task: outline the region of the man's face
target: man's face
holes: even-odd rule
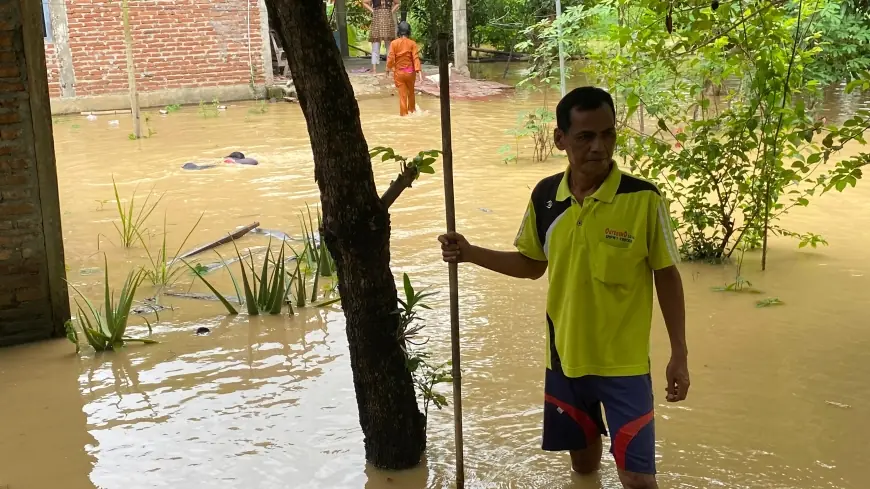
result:
[[[609,169],[616,142],[615,118],[609,105],[604,104],[594,110],[579,110],[575,108],[571,113],[571,125],[566,133],[557,127],[554,133],[554,141],[557,148],[567,153],[571,167],[587,174],[597,174]]]

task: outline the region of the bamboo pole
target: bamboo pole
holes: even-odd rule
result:
[[[453,178],[453,159],[449,92],[450,78],[450,71],[448,65],[447,35],[442,33],[438,36],[439,56],[439,75],[443,166],[447,232],[454,232],[456,227],[455,222],[455,212]],[[456,489],[463,489],[465,480],[462,425],[461,380],[459,330],[458,287],[458,263],[449,263],[449,287],[452,357],[453,398],[456,456]]]
[[[132,35],[129,18],[129,0],[122,0],[122,11],[124,35],[126,55],[126,60],[131,109],[133,120],[133,133],[136,139],[141,138],[141,124],[138,97],[136,86],[133,52],[133,44]]]

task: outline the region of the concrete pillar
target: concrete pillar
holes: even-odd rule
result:
[[[262,39],[262,54],[265,83],[266,87],[273,85],[274,81],[272,59],[272,51],[270,31],[268,13],[265,0],[258,0],[258,8],[260,15],[260,35]]]
[[[55,48],[57,60],[59,67],[59,73],[61,97],[66,98],[75,97],[75,72],[69,42],[69,36],[68,21],[66,5],[66,0],[41,0],[43,4],[47,4],[49,11],[52,36],[52,42]]]
[[[69,302],[64,263],[59,201],[42,26],[43,18],[40,3],[30,0],[0,0],[0,346],[64,335],[64,322],[69,318]]]
[[[469,74],[468,63],[468,39],[467,16],[467,4],[466,0],[452,0],[453,18],[454,69],[459,73],[467,76]]]
[[[346,0],[335,0],[334,9],[334,14],[335,16],[339,39],[339,47],[342,58],[348,58],[349,56],[348,38],[347,29],[347,4]]]

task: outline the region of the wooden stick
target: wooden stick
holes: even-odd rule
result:
[[[254,229],[260,226],[260,222],[255,222],[244,227],[233,233],[212,242],[187,252],[175,259],[178,260],[182,260],[209,250],[230,242],[240,238]]]
[[[458,287],[458,263],[449,263],[449,288],[451,331],[452,357],[453,397],[456,455],[456,489],[463,489],[465,480],[462,421],[461,379],[459,329]],[[453,161],[450,104],[449,90],[450,80],[450,75],[448,66],[447,35],[442,33],[438,37],[439,49],[439,73],[442,143],[442,154],[446,211],[447,231],[454,232],[456,227],[455,222],[455,212],[453,178]]]
[[[133,123],[133,133],[136,139],[142,138],[139,105],[135,74],[132,34],[129,18],[129,9],[128,0],[122,0],[122,11],[126,57],[128,80],[128,85]]]

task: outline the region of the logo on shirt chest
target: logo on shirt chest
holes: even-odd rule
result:
[[[615,243],[632,244],[635,238],[632,234],[625,230],[612,229],[608,227],[604,231],[604,235],[605,241],[609,241]]]

